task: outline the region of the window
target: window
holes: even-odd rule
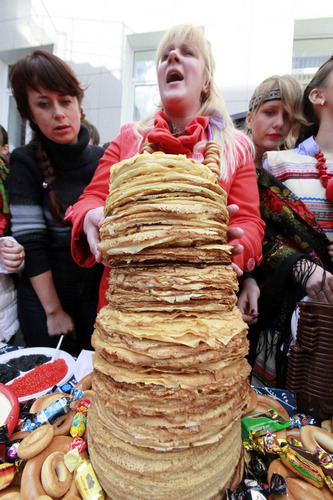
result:
[[[124,77],[123,86],[122,115],[122,123],[137,121],[151,113],[159,102],[159,97],[155,65],[155,57],[156,49],[164,33],[164,32],[147,33],[130,35],[127,36]]]
[[[308,84],[319,67],[324,62],[333,54],[333,37],[332,28],[333,18],[325,18],[321,19],[316,19],[296,20],[295,25],[293,51],[293,56],[292,73],[297,77],[304,87]]]
[[[16,102],[12,94],[9,81],[9,75],[11,67],[19,58],[35,49],[40,48],[53,52],[53,45],[46,45],[44,46],[28,47],[0,52],[0,59],[6,75],[2,82],[0,82],[0,90],[3,97],[2,101],[3,111],[3,121],[2,125],[7,129],[9,139],[10,151],[17,147],[25,144],[30,141],[31,135],[31,129],[28,122],[26,120],[22,120],[17,109]]]
[[[139,120],[150,113],[153,107],[154,101],[154,97],[158,96],[158,89],[156,81],[156,75],[154,59],[155,57],[155,50],[138,50],[133,53],[132,84],[134,90],[134,94],[133,117],[134,121]]]

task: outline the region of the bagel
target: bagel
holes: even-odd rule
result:
[[[88,400],[91,402],[95,394],[95,391],[91,389],[86,389],[88,390],[83,391],[83,395],[78,399],[71,402],[70,404],[70,408],[72,409],[76,409],[76,407],[81,400]]]
[[[68,397],[68,394],[64,393],[57,392],[55,393],[51,393],[40,396],[39,398],[35,400],[30,409],[30,413],[38,413],[43,410],[52,403],[58,400],[63,397]]]
[[[54,435],[68,435],[70,430],[75,413],[74,409],[70,409],[70,411],[64,415],[62,416],[55,422],[52,425],[54,429]]]
[[[321,422],[321,428],[324,428],[322,429],[329,431],[327,432],[333,433],[332,422],[332,420],[325,420]]]
[[[83,392],[86,390],[91,389],[92,385],[92,372],[91,372],[79,380],[75,387],[83,391]]]
[[[290,477],[299,478],[299,476],[284,465],[279,458],[274,460],[270,463],[270,464],[268,468],[267,475],[268,483],[270,484],[271,479],[274,472],[280,475],[285,478]]]
[[[72,482],[69,489],[65,495],[63,496],[62,500],[81,500],[81,497],[75,481],[75,479],[73,476]]]
[[[322,428],[310,425],[306,425],[301,427],[300,431],[301,441],[303,445],[306,449],[312,453],[314,453],[317,447],[319,446],[329,453],[333,453],[333,434],[329,432]]]
[[[72,473],[67,468],[64,462],[64,453],[60,451],[55,451],[48,456],[42,466],[41,473],[41,479],[42,485],[46,493],[55,498],[59,498],[65,494],[70,488],[72,481]]]
[[[277,439],[282,439],[286,441],[287,441],[287,429],[282,429],[278,431],[274,431],[274,435],[275,435]]]
[[[21,500],[21,496],[20,491],[17,492],[13,491],[11,492],[6,492],[4,495],[0,496],[1,500]]]
[[[288,493],[294,500],[332,500],[333,495],[325,486],[322,488],[318,488],[311,484],[305,480],[298,478],[291,477],[287,477],[286,480],[287,485]]]
[[[43,425],[35,429],[28,434],[19,444],[17,450],[17,455],[21,458],[26,460],[31,458],[37,455],[48,446],[51,442],[53,438],[54,434],[54,430],[52,424],[43,424]]]
[[[296,439],[297,441],[301,441],[300,433],[300,429],[298,428],[295,428],[291,429],[286,429],[286,436],[288,443],[290,443],[292,438]]]
[[[6,490],[0,491],[0,499],[3,500],[21,500],[20,489],[18,486],[10,486],[5,489]]]
[[[13,441],[17,439],[22,439],[28,435],[29,433],[30,435],[30,431],[17,431],[10,436],[10,440]]]
[[[71,436],[55,436],[47,448],[44,449],[41,453],[27,461],[23,470],[21,484],[21,492],[22,500],[35,500],[40,496],[46,494],[41,482],[41,471],[42,465],[48,456],[55,451],[61,451],[66,454],[69,451],[72,440]],[[80,457],[84,459],[88,458],[87,451],[80,452]]]
[[[254,410],[257,406],[257,394],[253,388],[251,386],[249,393],[250,399],[246,407],[243,412],[243,415],[241,416],[245,416],[247,415]]]
[[[271,407],[273,408],[281,415],[287,420],[289,420],[289,415],[285,408],[276,400],[273,398],[267,395],[259,394],[257,392],[257,406],[247,415],[252,415],[258,413],[266,413],[269,409]]]

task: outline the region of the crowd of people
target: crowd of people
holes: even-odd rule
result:
[[[167,32],[157,49],[156,64],[160,103],[155,112],[139,122],[124,125],[114,140],[100,148],[98,130],[85,119],[82,106],[84,90],[70,67],[54,54],[39,49],[18,60],[10,71],[10,82],[20,115],[29,122],[34,135],[29,143],[12,151],[1,149],[2,236],[0,243],[1,276],[10,276],[1,289],[1,297],[11,293],[11,304],[15,303],[17,294],[17,312],[10,330],[0,330],[0,340],[12,342],[19,327],[22,331],[26,346],[55,346],[60,335],[65,335],[64,349],[76,354],[82,349],[91,349],[90,340],[97,311],[105,304],[108,270],[98,249],[99,229],[103,219],[103,207],[108,194],[110,166],[143,150],[185,155],[203,162],[207,141],[216,141],[221,153],[219,182],[227,194],[230,217],[228,235],[232,250],[233,266],[239,278],[238,305],[249,328],[250,349],[248,358],[252,368],[252,384],[284,388],[289,348],[297,334],[297,302],[304,299],[333,304],[333,205],[333,56],[320,67],[304,91],[297,79],[291,75],[272,75],[257,86],[250,101],[244,131],[235,127],[214,79],[215,66],[211,45],[201,30],[189,25],[176,25]],[[2,132],[1,143],[3,149],[7,141]]]

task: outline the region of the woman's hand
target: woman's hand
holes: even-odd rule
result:
[[[41,303],[46,315],[48,333],[50,336],[61,335],[66,335],[73,331],[74,331],[74,323],[72,319],[63,309],[55,287],[51,270],[49,270],[41,274],[30,278],[31,283]]]
[[[21,265],[23,261],[25,256],[24,247],[20,244],[14,240],[5,238],[0,238],[0,259],[4,266],[7,272],[12,273],[16,273]]]
[[[306,285],[306,291],[309,297],[315,301],[318,301],[324,303],[333,304],[333,278],[332,274],[326,271],[326,278],[323,286],[323,278],[324,272],[323,268],[317,265],[314,271],[308,279]]]
[[[46,314],[47,320],[47,327],[49,336],[66,335],[74,331],[75,326],[73,321],[71,317],[61,308],[57,310]]]
[[[84,220],[83,229],[86,234],[91,253],[94,255],[95,259],[98,263],[102,262],[102,255],[98,248],[100,241],[100,237],[99,230],[104,219],[104,207],[98,207],[87,212]]]
[[[244,279],[241,285],[241,292],[240,292],[237,304],[242,314],[243,320],[250,325],[257,323],[258,319],[258,301],[260,294],[260,290],[254,278],[250,277]]]
[[[240,228],[234,228],[229,228],[227,232],[228,241],[230,245],[233,240],[242,238],[244,231]],[[244,248],[241,244],[237,243],[232,248],[231,256],[239,255],[243,252]],[[227,207],[229,214],[229,218],[233,216],[239,209],[238,205],[232,204]],[[239,278],[244,272],[234,263],[231,265]]]

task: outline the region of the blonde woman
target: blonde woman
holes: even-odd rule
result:
[[[301,124],[305,122],[302,112],[302,104],[303,92],[301,84],[296,78],[291,75],[274,75],[264,80],[261,84],[257,86],[251,98],[246,119],[246,131],[253,141],[255,148],[255,165],[259,170],[262,166],[262,160],[263,154],[267,151],[289,149],[293,147],[298,136]]]
[[[251,144],[246,135],[238,131],[234,126],[214,81],[214,63],[210,44],[205,38],[201,30],[190,25],[179,25],[170,29],[164,37],[157,51],[156,62],[161,105],[154,115],[137,124],[128,124],[122,127],[120,134],[108,147],[92,181],[73,208],[70,217],[73,223],[72,252],[75,260],[84,267],[103,260],[97,247],[99,242],[99,228],[103,218],[103,206],[108,193],[110,167],[121,160],[132,157],[141,150],[143,144],[148,143],[156,150],[171,154],[182,154],[203,162],[203,155],[207,141],[214,140],[220,147],[222,160],[221,164],[220,183],[227,193],[229,205],[237,205],[238,210],[230,219],[229,236],[234,242],[234,264],[241,269],[252,269],[261,259],[261,245],[264,229],[264,225],[260,217],[258,191],[253,160],[250,152]],[[100,307],[106,304],[104,293],[107,286],[106,277],[109,271],[106,267],[100,290]]]

